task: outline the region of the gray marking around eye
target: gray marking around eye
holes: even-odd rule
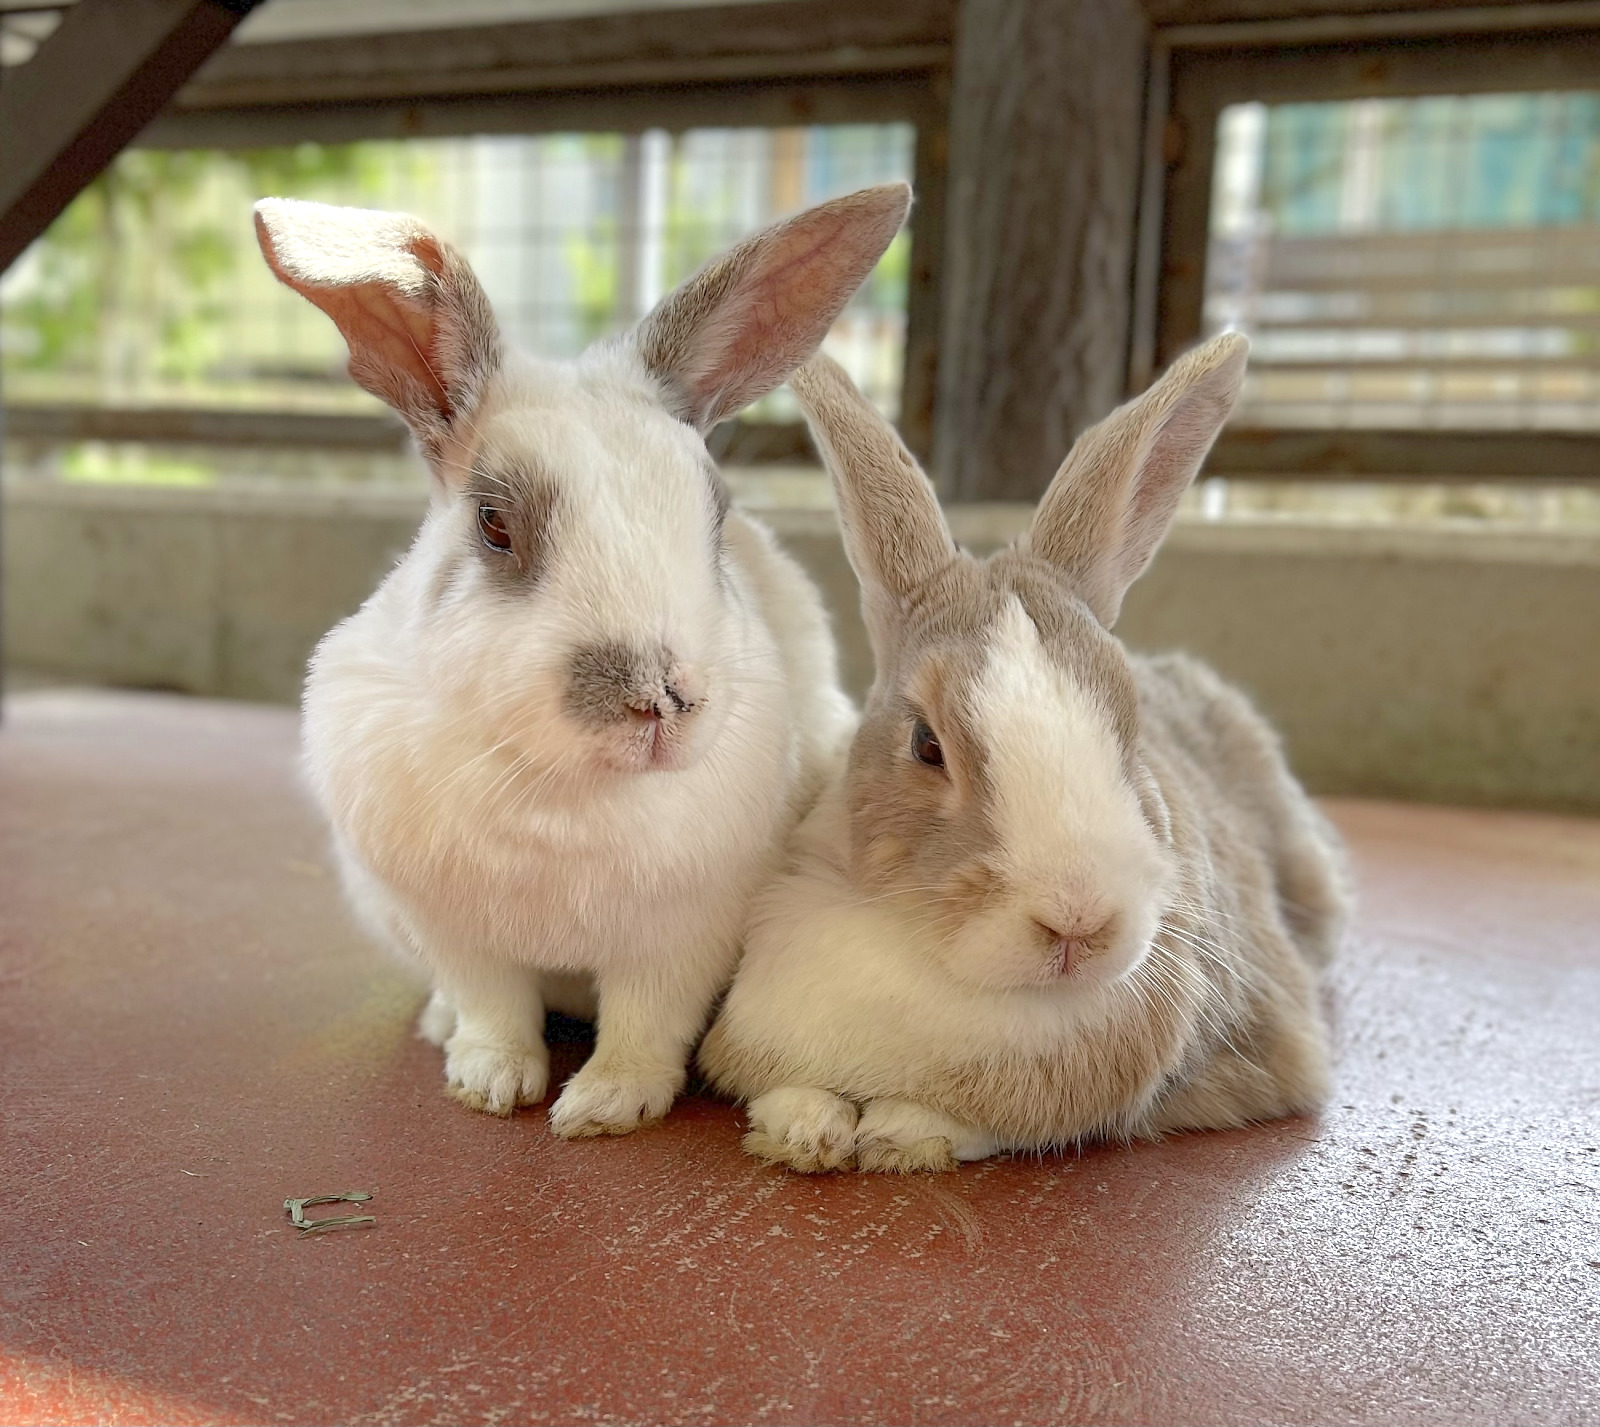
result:
[[[560,505],[559,489],[553,479],[533,466],[519,461],[475,470],[463,498],[469,505],[471,542],[486,571],[497,586],[509,592],[523,591],[537,584],[544,575],[553,552]],[[500,511],[513,545],[508,553],[485,546],[478,529],[478,509],[488,504]]]

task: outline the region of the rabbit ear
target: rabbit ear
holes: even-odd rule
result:
[[[775,388],[815,351],[849,298],[868,276],[904,222],[912,198],[908,184],[898,183],[865,190],[821,205],[753,235],[670,294],[641,322],[632,339],[647,369],[661,384],[670,410],[703,433]]]
[[[1043,499],[1021,547],[1067,570],[1096,616],[1107,629],[1114,624],[1126,589],[1147,565],[1174,518],[1180,498],[1197,473],[1239,394],[1249,343],[1241,334],[1225,334],[1187,353],[1144,395],[1126,404],[1079,437]]]
[[[500,362],[501,341],[489,302],[464,258],[419,222],[405,215],[282,199],[264,199],[255,206],[256,233],[265,258],[279,279],[330,315],[349,345],[349,373],[362,387],[383,399],[410,422],[425,450],[435,451],[455,420],[472,413]]]
[[[893,611],[955,558],[957,551],[932,486],[891,425],[859,392],[843,369],[832,358],[818,354],[795,374],[790,383],[799,399],[822,458],[833,478],[846,552],[862,586],[863,610],[874,647],[881,651],[892,628]]]

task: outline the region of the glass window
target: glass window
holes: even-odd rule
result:
[[[1600,430],[1600,93],[1564,92],[1472,95],[1229,107],[1220,118],[1204,313],[1208,330],[1241,329],[1253,337],[1251,373],[1237,421],[1265,426]]]

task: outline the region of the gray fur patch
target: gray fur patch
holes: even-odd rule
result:
[[[545,573],[553,551],[560,504],[559,488],[547,474],[521,463],[475,469],[470,486],[462,493],[471,510],[471,537],[473,546],[488,575],[500,589],[517,594],[537,584]],[[511,549],[504,551],[487,546],[479,529],[479,508],[487,505],[498,511],[511,540]]]
[[[573,654],[569,664],[565,704],[568,715],[581,724],[602,728],[626,722],[631,714],[647,712],[664,698],[673,701],[673,696],[663,683],[668,661],[664,650],[641,651],[610,640],[580,647]],[[670,712],[681,713],[686,709],[676,700]]]

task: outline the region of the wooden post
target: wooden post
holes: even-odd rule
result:
[[[928,75],[926,100],[917,112],[913,182],[915,201],[912,211],[902,392],[898,425],[903,439],[920,461],[931,462],[935,412],[938,396],[938,366],[942,327],[942,311],[950,78],[948,68],[937,68]]]
[[[933,465],[942,493],[957,500],[1033,499],[1039,495],[1078,433],[1125,396],[1147,45],[1147,26],[1137,0],[962,0],[957,26],[949,134],[942,329]]]

